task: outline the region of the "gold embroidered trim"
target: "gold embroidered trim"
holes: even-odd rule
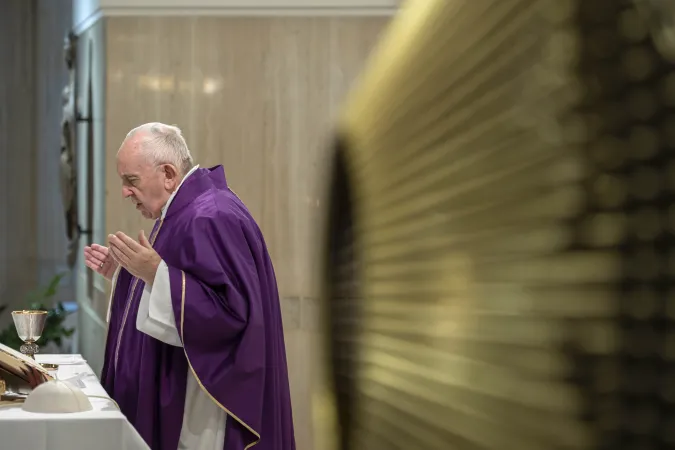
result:
[[[216,399],[212,396],[202,383],[190,362],[189,357],[183,344],[183,349],[191,371],[204,393],[219,407],[238,422],[250,432],[256,436],[256,440],[248,444],[243,450],[247,450],[260,442],[261,437],[259,433],[254,430],[247,424],[223,405]],[[181,338],[184,344],[184,333],[183,329],[184,321],[184,308],[185,302],[186,280],[185,273],[181,271],[182,278],[181,295],[181,315],[180,319],[181,333]]]
[[[124,314],[122,324],[119,331],[117,343],[115,352],[114,367],[116,373],[119,352],[122,338],[131,304],[139,279],[135,277],[134,283],[133,283],[130,295],[127,298],[127,300]],[[150,236],[149,242],[152,246],[156,240],[160,230],[163,224],[164,219],[161,219],[157,228],[154,234]],[[111,302],[113,301],[115,289],[117,282],[113,288]],[[111,306],[112,309],[112,303]]]

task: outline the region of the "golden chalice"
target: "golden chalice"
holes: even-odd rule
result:
[[[34,355],[39,352],[39,346],[35,343],[42,335],[47,318],[48,312],[39,310],[23,310],[12,312],[12,317],[19,337],[24,343],[20,348],[21,353],[29,357],[34,359]]]

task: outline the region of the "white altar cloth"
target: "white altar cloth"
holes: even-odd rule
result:
[[[108,396],[93,371],[80,355],[35,355],[38,362],[60,364],[56,379],[70,382],[81,387],[87,396],[97,396],[106,398],[90,398],[94,410],[80,413],[62,414],[42,414],[25,412],[21,409],[21,405],[0,407],[0,450],[149,450],[148,446]]]

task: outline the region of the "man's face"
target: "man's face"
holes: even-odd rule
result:
[[[177,184],[175,178],[171,179],[171,173],[168,178],[165,166],[155,166],[148,161],[141,152],[138,144],[132,138],[131,142],[125,142],[118,153],[117,160],[117,170],[122,182],[122,193],[124,198],[130,199],[145,218],[150,219],[158,219],[161,215],[161,211]]]

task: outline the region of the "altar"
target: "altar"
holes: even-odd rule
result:
[[[30,413],[22,410],[21,404],[0,407],[0,449],[5,450],[135,450],[150,450],[147,445],[106,393],[94,372],[80,355],[38,355],[35,359],[41,363],[59,364],[56,379],[68,382],[82,389],[92,403],[93,410],[79,413],[57,414]]]

